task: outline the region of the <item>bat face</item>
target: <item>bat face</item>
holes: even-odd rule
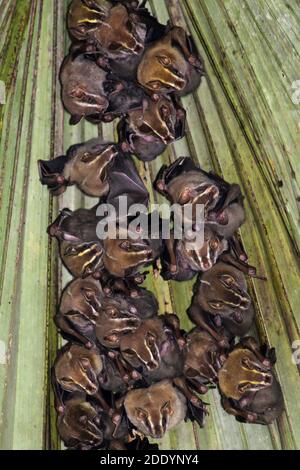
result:
[[[162,97],[156,102],[150,99],[144,100],[144,104],[142,109],[133,112],[129,114],[129,125],[131,129],[135,131],[138,136],[142,137],[149,142],[151,142],[151,136],[157,136],[166,145],[167,145],[175,141],[176,137],[175,133],[176,131],[176,126],[177,116],[175,107],[172,101],[166,97]]]
[[[197,172],[190,172],[172,181],[167,189],[167,193],[171,200],[183,206],[190,204],[194,206],[197,204],[202,204],[206,213],[215,206],[219,197],[219,190],[217,186],[206,177]]]
[[[124,5],[118,4],[111,9],[108,17],[106,20],[105,25],[97,29],[94,36],[97,43],[101,45],[101,50],[109,57],[114,60],[119,58],[123,59],[129,56],[136,56],[140,57],[144,49],[144,43],[146,36],[146,27],[143,25],[135,21]]]
[[[157,157],[163,153],[167,147],[159,137],[153,134],[142,134],[138,135],[134,129],[130,126],[130,119],[128,115],[120,120],[118,127],[118,137],[122,147],[124,151],[133,153],[138,159],[144,162],[148,162],[152,161]]]
[[[78,345],[74,343],[69,343],[66,348],[63,348],[62,352],[58,357],[54,365],[54,371],[56,380],[62,389],[68,392],[84,392],[88,395],[94,395],[98,392],[99,386],[97,377],[102,372],[102,361],[99,352],[97,348],[87,349],[83,346]]]
[[[233,236],[236,231],[242,226],[246,219],[243,200],[243,197],[240,186],[236,184],[228,185],[224,198],[220,202],[217,207],[210,211],[207,216],[207,225],[218,234],[228,239]]]
[[[273,376],[269,368],[265,366],[259,360],[253,353],[247,349],[241,349],[239,348],[230,353],[223,367],[219,372],[219,384],[222,395],[223,394],[227,397],[238,401],[242,399],[245,394],[252,392],[258,392],[258,391],[271,386],[273,381]]]
[[[128,56],[140,56],[144,49],[144,43],[146,36],[146,27],[141,23],[135,21],[135,17],[129,12],[125,6],[120,3],[114,6],[107,2],[92,2],[74,0],[71,5],[68,17],[68,27],[71,35],[77,39],[92,42],[108,57],[114,60],[126,58]]]
[[[180,350],[171,330],[167,328],[161,317],[154,317],[144,321],[135,333],[129,334],[122,338],[120,344],[120,349],[123,357],[132,367],[138,370],[142,368],[145,372],[145,376],[149,375],[151,379],[158,377],[163,370],[162,376],[166,372],[164,367],[169,368],[168,373],[172,376],[172,366],[177,365],[179,368],[181,364]]]
[[[101,271],[103,267],[102,260],[103,251],[99,241],[88,243],[71,243],[67,241],[62,241],[60,244],[60,256],[64,265],[74,277],[80,277],[84,279],[90,276],[97,276]]]
[[[102,142],[97,139],[94,139],[79,147],[77,146],[70,149],[68,153],[69,162],[65,166],[64,176],[66,180],[74,182],[87,195],[95,197],[102,197],[108,193],[109,187],[107,180],[107,175],[111,162],[119,155],[118,148],[115,144],[107,144]]]
[[[155,296],[152,292],[142,288],[138,288],[134,293],[133,292],[130,298],[130,302],[138,311],[141,318],[144,319],[150,318],[157,314],[159,308],[157,300]]]
[[[122,116],[126,115],[126,114],[142,107],[143,100],[145,99],[145,94],[143,90],[133,82],[122,80],[120,83],[109,96],[109,107],[104,118],[105,122],[112,121],[115,117]]]
[[[99,412],[91,403],[87,402],[84,396],[75,397],[67,401],[65,405],[63,414],[59,414],[57,424],[59,433],[63,441],[68,447],[86,449],[94,448],[99,446],[103,443],[104,437],[103,429],[104,425],[101,414]]]
[[[180,240],[178,244],[177,250],[181,256],[185,259],[192,270],[196,272],[205,272],[210,270],[216,263],[219,257],[222,253],[228,249],[228,242],[218,236],[208,229],[204,229],[204,241],[203,245],[199,248],[195,248],[190,246],[190,242],[186,239]]]
[[[107,78],[107,72],[98,67],[96,63],[91,60],[86,58],[82,55],[74,58],[70,54],[63,62],[60,73],[60,78],[62,90],[62,99],[65,109],[72,115],[71,124],[77,124],[83,117],[96,116],[102,117],[109,106],[109,101],[104,90],[104,84]]]
[[[225,318],[231,318],[238,323],[242,323],[244,315],[251,306],[251,300],[247,290],[246,280],[242,272],[232,266],[219,262],[208,272],[202,275],[200,280],[197,297],[199,303],[203,310],[213,315],[219,315]]]
[[[109,187],[107,180],[107,174],[110,164],[118,154],[118,149],[117,145],[110,143],[106,143],[99,139],[93,139],[85,143],[73,146],[68,150],[67,155],[50,161],[39,161],[40,177],[42,184],[46,184],[54,195],[58,195],[65,191],[68,186],[75,184],[86,194],[92,197],[102,197],[108,193]]]
[[[261,424],[270,424],[283,413],[284,403],[281,388],[273,373],[273,367],[276,361],[275,349],[267,349],[264,354],[255,339],[251,337],[247,337],[242,339],[240,343],[235,346],[220,370],[218,374],[220,391],[222,395],[222,405],[227,412],[234,415],[238,421]]]
[[[154,93],[169,93],[175,91],[180,92],[186,87],[187,83],[186,76],[188,72],[188,65],[183,55],[177,48],[172,46],[172,36],[169,32],[163,39],[156,43],[147,47],[138,69],[138,82],[144,87]]]
[[[173,143],[174,141],[183,137],[185,133],[185,124],[186,114],[184,109],[172,99],[162,95],[156,102],[147,97],[143,101],[143,105],[128,114],[120,123],[118,127],[119,139],[121,146],[127,148],[139,158],[143,161],[151,161],[161,154],[169,144]]]
[[[187,411],[186,399],[167,379],[146,389],[139,389],[131,391],[127,394],[124,404],[127,416],[134,426],[141,432],[147,436],[157,439],[163,438],[166,432],[176,426],[185,419]]]
[[[102,241],[103,249],[103,256],[102,260],[105,268],[112,276],[119,278],[125,278],[139,273],[142,268],[151,264],[159,256],[160,252],[156,249],[156,245],[160,245],[158,240],[153,242],[149,239],[142,239],[144,237],[134,238],[130,232],[121,236],[121,230],[119,229],[120,238],[114,239],[107,239]]]
[[[65,334],[70,335],[76,338],[87,346],[91,346],[95,339],[94,331],[95,323],[99,315],[98,311],[101,305],[102,291],[100,283],[91,277],[84,279],[79,278],[73,281],[67,286],[62,295],[59,310],[55,317],[55,323]]]
[[[228,250],[228,242],[215,234],[211,230],[204,228],[204,240],[202,246],[198,245],[195,240],[191,240],[188,236],[189,234],[183,234],[182,240],[174,240],[174,236],[171,232],[171,238],[164,243],[161,259],[163,269],[161,275],[166,280],[174,280],[180,282],[190,280],[199,272],[205,272],[210,270],[217,261],[219,257],[224,251]]]
[[[203,72],[201,60],[195,54],[195,48],[191,40],[182,28],[174,27],[162,38],[158,41],[151,44],[146,48],[145,52],[138,68],[138,80],[141,85],[153,93],[160,94],[175,92],[182,94],[193,91],[200,83]]]
[[[96,216],[96,208],[90,209],[80,209],[73,212],[67,209],[63,210],[58,217],[48,228],[48,234],[53,237],[56,237],[59,242],[60,254],[62,261],[66,267],[74,277],[80,277],[84,278],[93,275],[101,270],[102,264],[102,249],[96,231],[98,220]]]
[[[192,221],[197,223],[197,205],[202,205],[204,209],[204,216],[207,227],[223,238],[229,239],[241,226],[245,220],[245,214],[241,190],[239,185],[235,184],[230,184],[212,173],[207,173],[195,165],[190,158],[186,157],[178,158],[170,167],[163,166],[157,176],[154,186],[156,190],[169,199],[172,204],[179,204],[183,209],[188,205],[192,205]]]
[[[105,0],[73,0],[70,5],[67,20],[68,29],[72,37],[81,41],[89,39],[104,23],[109,14],[110,10],[112,6],[111,3]]]
[[[204,214],[209,213],[217,204],[221,195],[217,184],[209,178],[207,174],[199,170],[189,158],[181,158],[169,167],[162,167],[156,179],[155,187],[158,191],[169,199],[172,204],[178,204],[182,206],[193,205],[193,220],[196,221],[196,213],[195,209],[197,204],[204,205]]]
[[[96,323],[96,335],[99,342],[104,346],[111,349],[118,348],[120,344],[120,341],[123,335],[134,332],[141,324],[141,319],[139,318],[139,314],[136,308],[121,296],[116,295],[112,298],[106,297],[103,298],[101,307],[99,310],[99,316]]]
[[[201,383],[199,384],[213,383],[216,381],[218,373],[218,369],[217,365],[222,351],[220,348],[218,343],[207,331],[196,328],[190,332],[187,336],[186,353],[184,367],[184,373],[187,379],[192,383]]]

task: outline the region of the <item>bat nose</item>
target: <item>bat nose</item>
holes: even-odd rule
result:
[[[98,388],[95,384],[89,384],[86,388],[87,393],[91,394],[89,395],[94,395],[96,392],[97,394]]]
[[[204,269],[207,270],[211,269],[212,267],[212,262],[207,258],[203,258],[202,263]]]
[[[234,316],[234,320],[235,319],[237,323],[242,323],[244,318],[242,312],[238,311],[239,312],[235,312]]]
[[[163,438],[164,434],[163,429],[160,428],[162,427],[156,426],[155,425],[153,436],[155,439],[159,439]]]
[[[148,369],[150,370],[154,370],[158,368],[158,364],[154,361],[149,361],[148,363],[147,361],[147,365],[146,363]]]
[[[167,134],[166,135],[164,139],[166,144],[170,144],[174,142],[175,138],[175,135],[170,132]]]
[[[142,52],[144,48],[141,44],[137,43],[136,43],[134,51],[138,54]]]

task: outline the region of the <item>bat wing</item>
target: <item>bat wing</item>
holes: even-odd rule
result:
[[[159,192],[164,195],[165,193],[159,189],[158,184],[162,180],[166,186],[175,178],[179,176],[184,172],[193,171],[199,171],[199,169],[194,163],[190,157],[180,157],[172,164],[168,167],[165,165],[160,169],[153,184],[154,188]]]
[[[128,209],[132,204],[142,204],[148,207],[149,203],[149,194],[142,180],[139,175],[132,159],[121,154],[114,162],[109,172],[108,178],[110,190],[106,202],[114,206],[118,214],[119,206],[119,201],[122,196],[127,196]]]

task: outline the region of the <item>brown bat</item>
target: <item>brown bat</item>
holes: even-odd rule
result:
[[[219,261],[211,270],[201,275],[198,282],[195,287],[195,294],[193,302],[197,309],[193,317],[193,321],[200,326],[201,318],[205,322],[210,320],[206,316],[211,318],[216,327],[223,325],[228,332],[234,336],[243,336],[249,332],[254,320],[254,311],[249,294],[247,292],[247,286],[244,274],[236,268],[228,264]]]
[[[46,161],[38,160],[41,184],[47,185],[53,195],[59,195],[66,191],[67,187],[75,184],[83,192],[89,196],[101,198],[109,193],[109,185],[107,177],[111,164],[116,157],[125,158],[116,144],[102,141],[102,139],[96,138],[82,144],[75,145],[69,148],[65,156],[58,157],[52,160]]]
[[[184,29],[175,26],[170,29],[162,38],[147,47],[138,68],[138,80],[141,85],[155,96],[168,93],[174,92],[180,96],[183,96],[196,90],[200,84],[204,72],[203,67],[203,62],[197,51],[192,38],[185,33]]]
[[[175,427],[183,421],[187,414],[187,405],[185,396],[168,380],[164,380],[146,389],[138,389],[130,391],[125,398],[124,404],[127,416],[134,427],[141,433],[156,439],[162,439],[167,431]]]
[[[149,98],[143,99],[143,106],[139,109],[129,112],[125,118],[120,122],[118,128],[119,136],[119,140],[123,149],[133,153],[140,159],[145,162],[153,160],[164,152],[168,145],[183,137],[185,133],[185,123],[186,113],[174,97],[162,96],[155,102]]]
[[[196,224],[197,220],[196,206],[201,204],[204,208],[204,216],[205,226],[223,238],[230,239],[245,221],[245,214],[243,202],[243,197],[239,185],[228,183],[213,173],[208,173],[199,168],[189,157],[181,157],[168,167],[164,166],[160,170],[154,184],[155,189],[167,198],[173,204],[179,204],[183,208],[188,205],[192,205],[192,222]]]
[[[135,369],[141,372],[145,381],[150,384],[163,378],[171,378],[182,375],[183,360],[179,322],[176,316],[170,315],[165,315],[144,320],[139,328],[134,333],[130,333],[122,337],[120,343],[120,348],[121,354],[125,361]]]
[[[275,376],[273,371],[273,367],[276,361],[275,349],[261,348],[253,337],[243,338],[229,355],[223,366],[218,373],[219,385],[219,389],[222,396],[222,404],[225,410],[230,414],[234,415],[238,421],[259,424],[268,425],[272,423],[283,413],[284,407],[284,401],[280,385]]]

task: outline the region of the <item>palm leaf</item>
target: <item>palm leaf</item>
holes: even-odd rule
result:
[[[193,95],[183,100],[188,112],[188,135],[145,169],[140,163],[139,168],[148,183],[152,200],[160,200],[152,191],[151,182],[163,162],[169,163],[181,155],[191,155],[205,169],[214,169],[230,181],[240,183],[246,198],[247,222],[241,232],[242,240],[254,264],[268,277],[268,282],[248,281],[257,312],[255,335],[277,348],[278,359],[276,371],[284,392],[286,411],[277,423],[269,427],[241,425],[221,410],[218,394],[214,392],[209,395],[210,411],[206,426],[202,431],[190,424],[182,424],[162,441],[162,449],[294,449],[300,447],[300,401],[296,398],[300,384],[299,371],[292,361],[292,343],[300,337],[299,192],[299,108],[295,87],[299,78],[299,6],[297,0],[241,0],[182,0],[154,0],[148,3],[160,19],[172,21],[187,27],[192,33],[205,60],[207,75],[201,88]],[[86,123],[71,128],[60,101],[60,90],[57,77],[60,64],[68,46],[65,19],[68,0],[0,0],[0,80],[6,84],[6,105],[0,106],[1,204],[0,260],[1,278],[0,345],[0,447],[4,449],[25,449],[60,448],[60,443],[56,433],[53,399],[49,383],[49,367],[55,356],[59,343],[52,319],[61,289],[70,277],[57,262],[56,246],[49,242],[45,229],[60,207],[92,206],[93,201],[72,188],[58,200],[53,201],[39,183],[36,161],[61,154],[71,145],[98,135],[112,137],[116,134],[113,126],[96,127]],[[164,283],[149,276],[147,283],[159,298],[161,312],[176,312],[181,318],[185,328],[191,327],[185,312],[191,301],[192,283]]]

